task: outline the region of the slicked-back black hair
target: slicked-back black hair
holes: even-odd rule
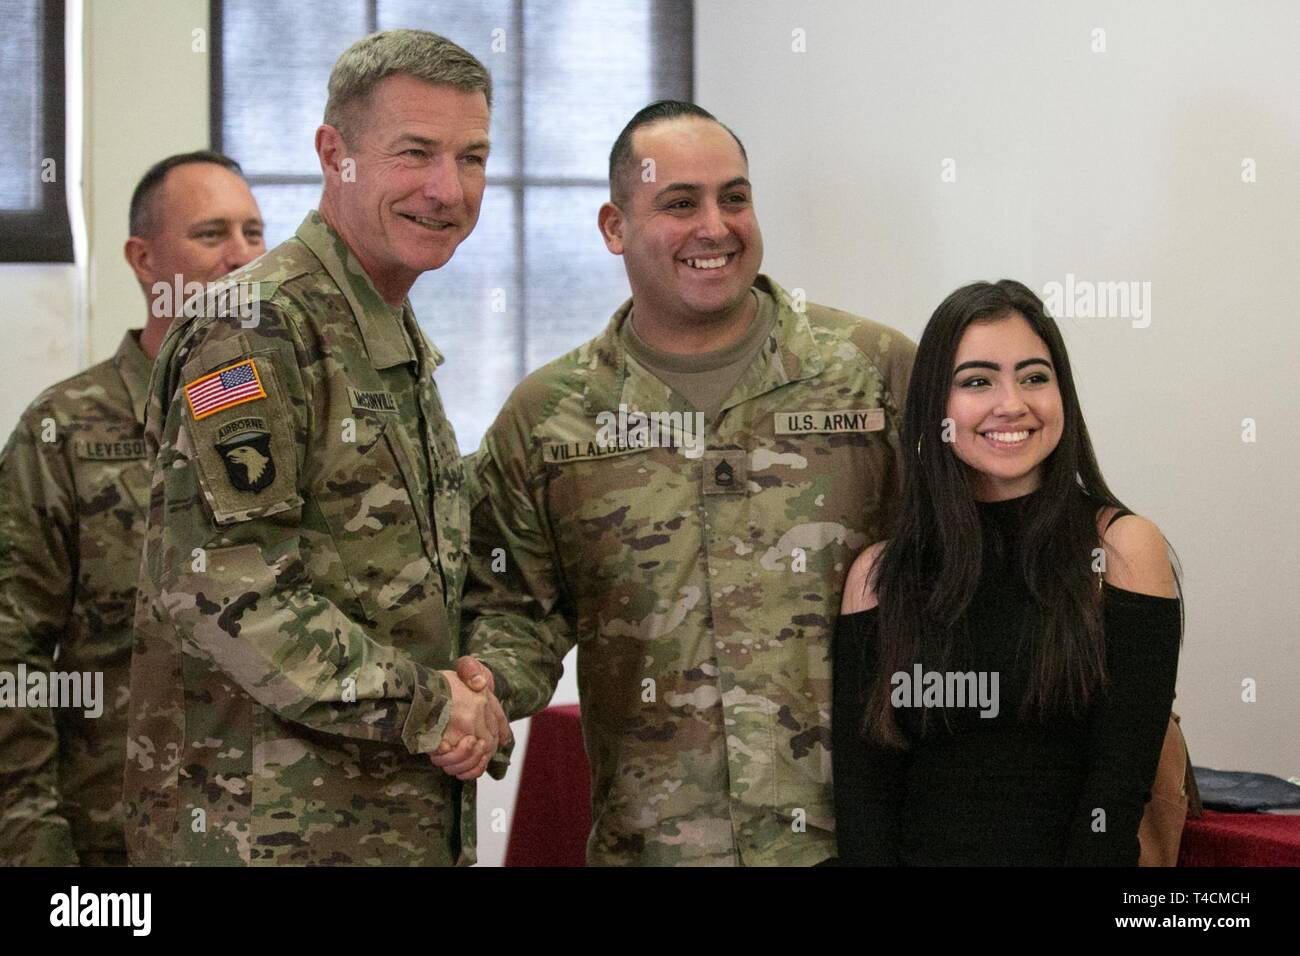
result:
[[[744,145],[736,134],[707,110],[693,103],[677,100],[659,100],[642,108],[627,123],[613,144],[609,160],[610,199],[617,204],[626,197],[622,186],[627,172],[635,163],[636,158],[632,147],[633,136],[637,130],[657,123],[684,117],[692,117],[716,123],[728,132],[735,141],[744,159],[748,159]]]

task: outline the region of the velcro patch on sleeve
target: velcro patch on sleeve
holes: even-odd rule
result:
[[[255,363],[250,359],[246,359],[204,375],[184,386],[184,391],[193,419],[198,421],[234,406],[266,398],[267,394]]]
[[[298,492],[298,452],[292,414],[271,356],[259,353],[194,379],[185,392],[193,414],[195,400],[188,390],[195,384],[231,370],[249,368],[241,376],[256,386],[243,397],[218,401],[216,406],[181,421],[190,446],[188,455],[197,466],[200,487],[217,524],[224,525],[270,516],[302,505],[304,500]],[[267,401],[251,408],[241,406],[257,397]]]

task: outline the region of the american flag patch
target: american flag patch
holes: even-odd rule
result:
[[[246,359],[208,374],[186,385],[184,389],[194,420],[199,420],[233,406],[263,398],[267,395],[263,387],[254,362],[250,359]]]

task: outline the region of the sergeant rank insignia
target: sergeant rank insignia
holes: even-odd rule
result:
[[[747,478],[747,452],[743,450],[706,450],[703,454],[703,494],[744,494],[748,493]]]
[[[215,445],[225,465],[228,476],[234,488],[244,492],[256,493],[270,486],[275,481],[276,471],[270,447],[270,433],[262,431],[245,431]]]

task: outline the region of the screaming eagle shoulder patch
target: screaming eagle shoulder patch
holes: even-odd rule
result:
[[[238,434],[216,445],[226,469],[231,485],[240,492],[257,493],[272,485],[277,475],[271,447],[271,435],[268,431],[250,430]]]

